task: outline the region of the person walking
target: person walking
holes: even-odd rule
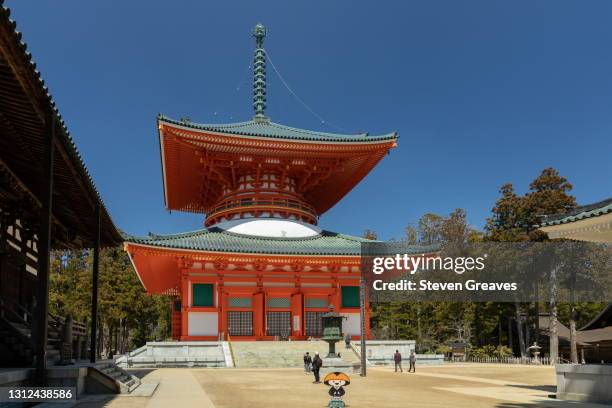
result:
[[[395,365],[395,372],[397,372],[399,366],[400,372],[404,373],[401,365],[402,359],[401,353],[399,351],[397,349],[393,357]]]
[[[351,338],[350,334],[347,333],[345,336],[344,340],[345,342],[345,347],[346,349],[350,349]]]
[[[309,354],[309,352],[306,352],[303,358],[304,364],[304,370],[306,374],[310,373],[311,370],[312,358]]]
[[[322,360],[320,357],[318,352],[316,352],[315,355],[314,359],[312,361],[312,372],[314,373],[314,377],[315,379],[314,383],[320,383],[320,380],[319,371],[323,364]]]
[[[410,355],[409,358],[409,370],[408,372],[416,372],[415,366],[416,360],[416,355],[414,350],[412,350]]]

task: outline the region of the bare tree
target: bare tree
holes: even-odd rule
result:
[[[557,285],[557,274],[559,267],[556,265],[550,269],[550,301],[549,305],[550,309],[549,337],[549,355],[552,363],[555,364],[558,362],[559,354],[558,331],[558,322]]]
[[[523,358],[527,356],[524,336],[523,331],[523,325],[521,313],[521,304],[517,301],[515,301],[515,308],[516,318],[515,318],[517,325],[517,332],[519,344],[520,353]]]

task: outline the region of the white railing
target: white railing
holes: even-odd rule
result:
[[[145,345],[132,351],[129,351],[124,354],[117,355],[113,356],[113,360],[115,364],[126,364],[129,362],[129,358],[132,357],[137,356],[141,354],[146,351],[147,347],[146,343]]]
[[[548,357],[537,357],[539,358],[531,357],[479,357],[471,356],[466,359],[467,362],[482,363],[512,364],[535,365],[551,365],[551,359]]]

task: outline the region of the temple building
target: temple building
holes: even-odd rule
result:
[[[546,233],[550,239],[556,239],[560,238],[583,241],[593,242],[608,243],[612,242],[612,197],[605,200],[595,203],[578,207],[568,213],[555,215],[548,215],[544,217],[540,226],[540,230]]]
[[[0,376],[0,384],[32,384],[43,385],[47,384],[47,367],[69,358],[85,359],[88,349],[92,363],[96,358],[96,342],[87,339],[96,339],[97,277],[99,266],[97,261],[93,264],[91,289],[93,328],[89,334],[86,322],[72,321],[72,343],[64,338],[67,317],[50,314],[49,306],[50,253],[54,250],[67,251],[89,249],[97,260],[100,247],[115,247],[122,243],[122,238],[101,198],[99,193],[71,135],[57,107],[15,22],[10,17],[10,9],[0,0],[0,272],[0,367],[21,367],[19,374]],[[33,365],[37,368],[33,374],[29,368]]]
[[[612,197],[596,203],[580,206],[565,214],[549,215],[544,216],[539,229],[547,234],[550,239],[565,239],[608,244],[612,243]],[[580,359],[589,363],[612,362],[612,304],[608,304],[606,308],[589,323],[577,331],[577,341],[581,356]],[[562,346],[562,350],[569,356],[569,350],[563,350]]]
[[[204,229],[172,235],[150,235],[146,237],[126,237],[125,247],[144,286],[149,293],[174,295],[172,338],[179,340],[241,340],[304,339],[321,335],[320,317],[331,306],[345,317],[344,330],[357,338],[360,333],[360,312],[359,291],[361,238],[328,231],[317,226],[319,218],[360,182],[397,142],[398,134],[394,132],[380,135],[358,134],[335,134],[299,129],[272,122],[266,115],[266,52],[263,47],[265,28],[259,23],[252,32],[255,39],[253,99],[254,117],[246,122],[227,124],[199,124],[184,120],[177,121],[159,114],[157,120],[166,209],[205,214]],[[369,336],[369,310],[366,314],[366,335]]]

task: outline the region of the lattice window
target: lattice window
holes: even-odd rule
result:
[[[320,337],[322,336],[322,322],[321,317],[327,312],[315,312],[307,311],[305,314],[306,334],[307,336]]]
[[[232,311],[228,311],[228,331],[231,336],[253,336],[253,319],[252,312]]]
[[[250,308],[252,305],[252,300],[251,298],[243,297],[230,297],[229,300],[229,306],[231,307]]]
[[[306,308],[327,308],[328,304],[327,299],[317,298],[306,298],[305,304]]]
[[[270,308],[290,308],[290,299],[288,298],[284,298],[274,297],[272,298],[268,298],[267,301],[267,307]]]
[[[267,335],[271,336],[275,336],[288,337],[291,333],[291,316],[290,312],[267,312]]]

